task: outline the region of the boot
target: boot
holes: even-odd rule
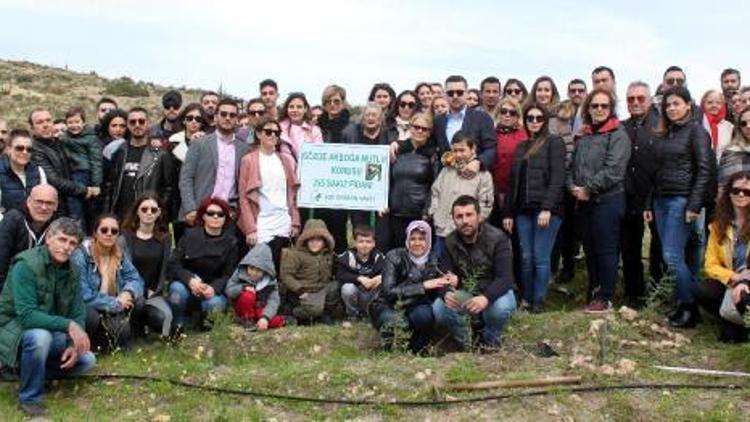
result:
[[[692,303],[693,304],[681,304],[674,316],[669,321],[670,326],[676,328],[694,328],[701,320],[699,312],[696,304]]]

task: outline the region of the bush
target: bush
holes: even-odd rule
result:
[[[17,83],[30,83],[33,81],[33,77],[30,75],[21,74],[16,76],[15,79]]]
[[[121,77],[121,78],[109,81],[106,82],[105,87],[104,94],[113,96],[136,97],[145,97],[149,96],[149,91],[146,84],[134,81],[130,78],[126,77]]]

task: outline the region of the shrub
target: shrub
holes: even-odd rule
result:
[[[146,84],[134,81],[130,78],[126,77],[122,77],[118,79],[107,81],[105,87],[104,94],[113,96],[136,97],[145,97],[149,96],[149,91]]]

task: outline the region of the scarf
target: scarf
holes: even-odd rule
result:
[[[419,267],[423,267],[428,262],[431,249],[431,243],[432,231],[428,223],[422,220],[415,220],[408,225],[406,231],[407,238],[406,245],[410,260]],[[413,231],[418,231],[424,234],[427,246],[426,251],[423,255],[418,257],[413,255],[409,250],[409,240]]]
[[[117,272],[122,260],[122,251],[116,242],[109,254],[99,243],[94,240],[91,245],[91,254],[101,278],[100,292],[112,296],[117,296]]]
[[[709,125],[711,138],[712,148],[716,150],[718,142],[718,125],[725,119],[727,112],[726,105],[722,105],[719,111],[715,116],[709,113],[703,108],[705,118]]]

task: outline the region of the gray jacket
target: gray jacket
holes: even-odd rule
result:
[[[245,287],[249,286],[255,288],[258,304],[264,304],[263,315],[269,320],[275,316],[278,310],[280,303],[280,298],[274,265],[270,248],[265,244],[259,243],[249,251],[245,257],[241,260],[236,271],[233,274],[227,283],[225,293],[230,300],[234,301],[240,296]],[[262,279],[256,282],[250,279],[247,270],[248,265],[261,269],[265,273]]]
[[[179,212],[179,220],[184,220],[186,214],[197,209],[201,201],[212,194],[215,186],[218,160],[217,134],[213,133],[195,140],[191,143],[180,172],[179,187],[181,198],[181,204]],[[235,149],[235,185],[239,178],[239,170],[241,159],[249,150],[249,145],[235,138],[233,142]]]
[[[574,151],[571,169],[569,173],[567,187],[579,186],[587,188],[594,198],[605,194],[623,191],[625,174],[631,151],[629,136],[621,125],[608,122],[601,132],[588,134],[577,140]]]

